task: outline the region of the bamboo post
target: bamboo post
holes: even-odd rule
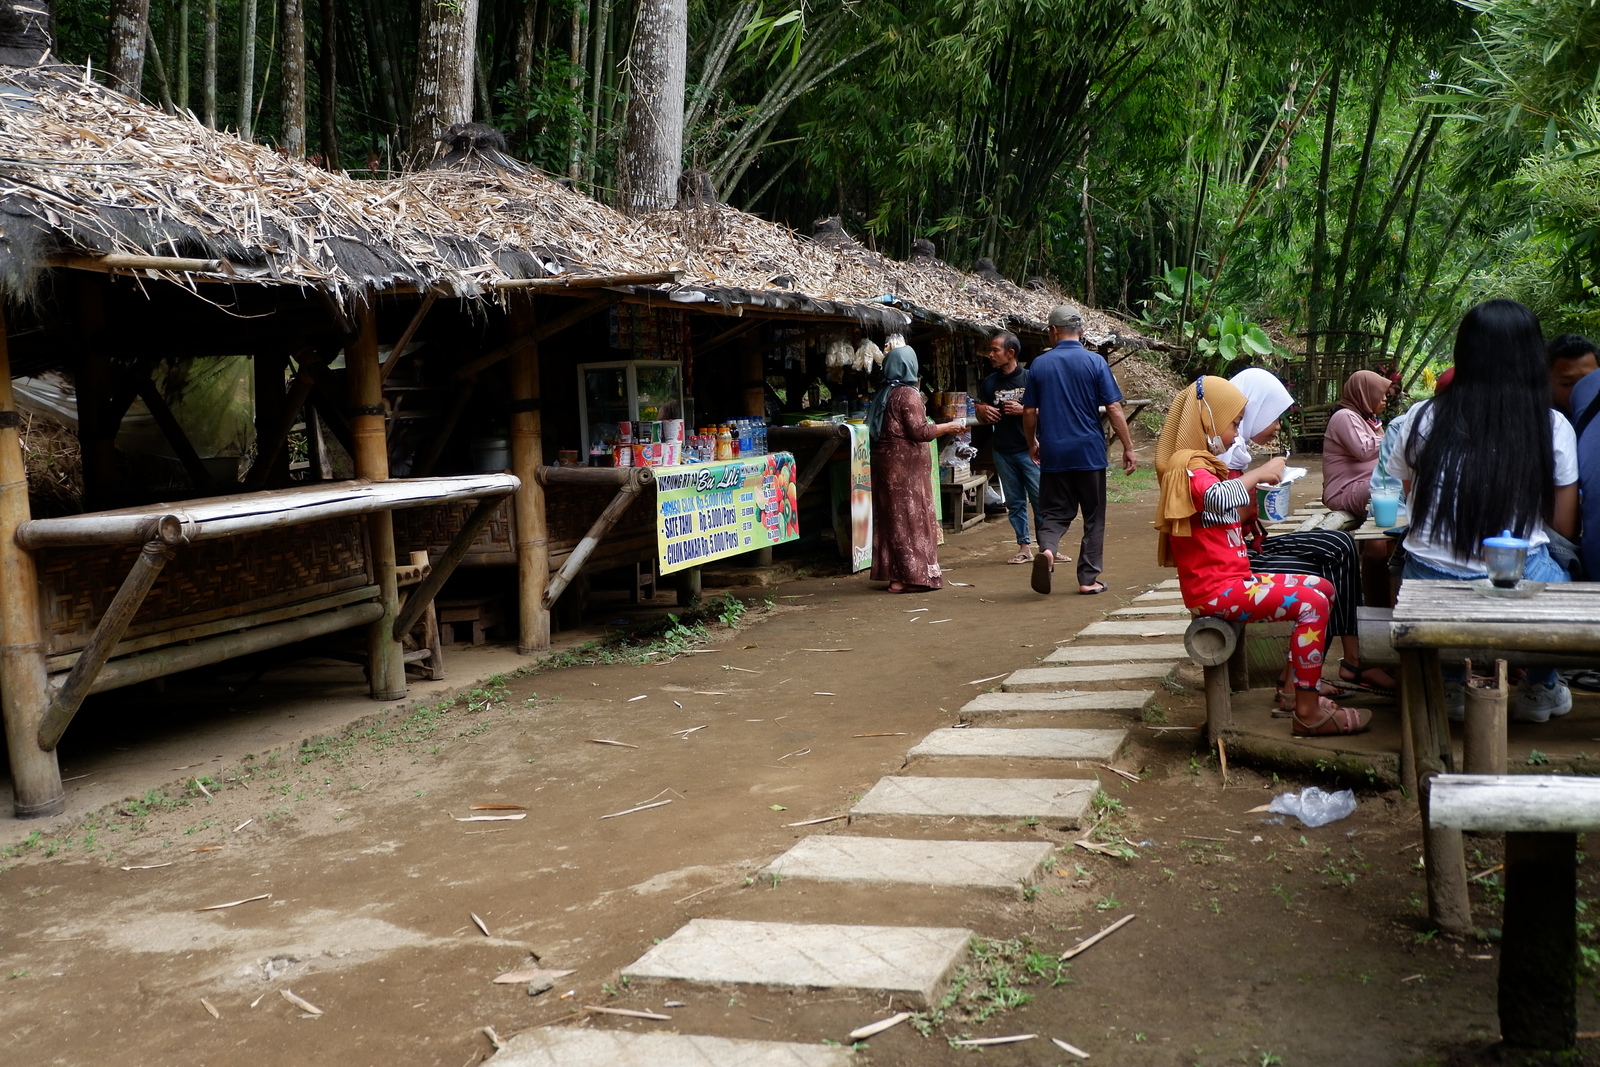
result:
[[[48,706],[44,637],[40,614],[38,578],[33,553],[19,546],[14,536],[17,526],[29,518],[26,472],[20,438],[20,417],[15,407],[4,318],[0,314],[0,572],[5,578],[0,584],[0,712],[3,718],[14,792],[14,808],[17,818],[51,817],[66,809],[56,752],[42,750],[37,743],[38,728]]]
[[[357,332],[346,347],[354,464],[356,477],[385,482],[389,477],[381,373],[378,357],[375,312],[370,300],[356,307]],[[407,691],[402,646],[393,636],[394,624],[400,610],[395,568],[397,559],[391,510],[373,511],[366,519],[369,548],[383,613],[368,629],[368,666],[371,697],[380,700],[403,700]]]
[[[1431,826],[1428,821],[1429,795],[1433,777],[1453,770],[1438,650],[1400,647],[1402,696],[1410,715],[1417,775],[1417,795],[1423,823],[1424,864],[1426,872],[1430,920],[1440,929],[1453,934],[1471,934],[1472,928],[1470,905],[1466,884],[1464,848],[1461,831]]]
[[[759,332],[751,332],[740,338],[740,364],[742,381],[743,414],[750,417],[765,417],[764,355]],[[747,554],[756,567],[771,567],[773,560],[773,552],[770,545]]]
[[[1502,775],[1507,773],[1507,709],[1509,692],[1506,660],[1497,659],[1493,677],[1488,679],[1473,678],[1470,659],[1466,664],[1465,711],[1463,726],[1463,772],[1470,774]]]
[[[52,701],[40,725],[37,735],[37,747],[47,751],[54,750],[86,697],[90,694],[97,676],[124,635],[153,584],[176,552],[176,543],[183,539],[180,533],[174,542],[159,537],[146,543],[100,620],[92,636]]]
[[[551,621],[545,595],[549,577],[548,540],[545,492],[537,474],[543,463],[539,345],[531,336],[537,325],[531,296],[513,302],[509,319],[516,338],[528,338],[527,343],[517,344],[509,362],[511,401],[511,447],[512,471],[522,482],[514,497],[519,611],[518,652],[526,654],[550,648]]]

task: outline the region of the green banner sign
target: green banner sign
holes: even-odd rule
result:
[[[795,463],[792,454],[781,452],[739,460],[657,468],[655,472],[659,572],[665,574],[796,539],[799,532]]]

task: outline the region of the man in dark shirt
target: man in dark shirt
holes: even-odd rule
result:
[[[1574,386],[1582,379],[1600,368],[1600,351],[1593,341],[1580,335],[1564,334],[1550,341],[1547,346],[1547,356],[1551,381],[1553,406],[1572,419],[1575,413],[1571,401]]]
[[[1039,507],[1039,467],[1029,454],[1028,442],[1023,427],[1022,399],[1029,371],[1018,362],[1021,341],[1010,331],[998,331],[990,338],[987,355],[995,370],[984,378],[979,388],[977,411],[980,422],[992,426],[991,455],[1004,493],[1009,519],[1016,533],[1019,551],[1009,562],[1027,565],[1032,559],[1028,511],[1030,502],[1037,518]]]
[[[1122,395],[1104,358],[1081,345],[1082,319],[1076,308],[1059,304],[1048,316],[1052,348],[1033,360],[1023,396],[1024,428],[1032,456],[1041,466],[1038,532],[1040,552],[1034,559],[1031,584],[1036,592],[1049,593],[1058,544],[1081,508],[1084,524],[1077,571],[1079,594],[1098,594],[1107,587],[1097,579],[1102,571],[1107,455],[1098,412],[1101,406],[1123,447],[1123,470],[1130,475],[1138,464],[1121,404]]]

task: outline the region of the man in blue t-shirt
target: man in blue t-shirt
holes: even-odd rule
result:
[[[1040,499],[1037,511],[1039,554],[1034,557],[1031,584],[1036,593],[1048,594],[1060,539],[1082,509],[1084,525],[1077,569],[1079,594],[1094,595],[1107,589],[1098,579],[1102,569],[1107,456],[1099,415],[1101,406],[1122,445],[1124,474],[1130,474],[1138,467],[1133,444],[1120,403],[1122,396],[1105,359],[1080,344],[1083,320],[1075,307],[1060,305],[1051,310],[1048,320],[1052,347],[1032,362],[1022,401],[1024,429],[1032,458],[1040,464]]]

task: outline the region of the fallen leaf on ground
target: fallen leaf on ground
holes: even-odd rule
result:
[[[229,909],[240,905],[252,902],[269,899],[271,894],[261,894],[252,897],[220,904],[208,906],[196,909],[198,911],[205,911]]]
[[[527,813],[523,813],[492,815],[477,815],[462,817],[453,817],[454,821],[461,822],[506,821],[515,821],[525,819]]]
[[[321,1009],[287,989],[282,989],[279,994],[287,1001],[309,1014],[319,1016],[325,1013]]]
[[[200,1003],[209,1014],[215,1019],[221,1019],[220,1013],[216,1007],[210,1002],[206,998],[202,997]]]
[[[473,922],[482,933],[486,937],[492,936],[484,920],[475,913],[468,912]]]

